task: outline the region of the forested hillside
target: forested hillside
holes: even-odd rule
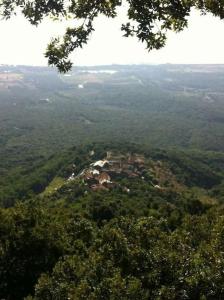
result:
[[[200,300],[215,300],[224,298],[223,252],[224,238],[223,234],[224,190],[224,90],[223,86],[224,66],[209,65],[187,66],[164,65],[160,66],[107,66],[75,69],[65,76],[57,74],[53,69],[45,68],[0,66],[0,284],[0,299],[13,300],[65,300],[69,299],[110,300],[124,299],[181,300],[191,299]]]
[[[215,153],[154,150],[129,144],[93,144],[80,148],[74,148],[54,156],[37,168],[9,187],[14,188],[14,193],[19,201],[10,208],[0,210],[1,253],[0,260],[0,274],[1,278],[0,293],[4,299],[69,299],[220,299],[224,296],[222,266],[224,259],[222,254],[223,240],[222,232],[223,224],[223,173],[224,155]],[[88,172],[93,170],[110,174],[111,178],[100,183],[105,189],[94,189]],[[110,166],[104,167],[101,161],[106,161]],[[2,201],[6,206],[10,203]]]

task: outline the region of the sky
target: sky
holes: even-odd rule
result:
[[[95,31],[90,40],[88,45],[72,54],[71,58],[75,65],[96,65],[119,64],[161,64],[165,63],[200,64],[215,64],[224,63],[224,41],[223,37],[224,29],[224,22],[210,15],[202,16],[197,12],[193,11],[189,19],[189,26],[182,32],[177,34],[173,33],[168,34],[168,38],[167,45],[162,49],[149,52],[145,49],[145,45],[140,42],[135,38],[124,38],[120,29],[122,23],[125,17],[124,11],[122,9],[118,18],[112,20],[102,17],[98,18],[95,25]],[[0,51],[0,64],[21,65],[37,65],[42,66],[47,65],[47,61],[44,57],[44,52],[48,43],[52,37],[62,35],[68,24],[64,22],[58,23],[46,19],[42,24],[37,27],[31,25],[24,19],[20,15],[7,21],[0,21],[0,40],[1,44]]]

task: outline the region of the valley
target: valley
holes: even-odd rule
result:
[[[168,65],[154,66],[119,66],[77,67],[65,75],[58,74],[54,69],[22,66],[0,66],[0,269],[0,298],[10,300],[124,299],[181,300],[191,299],[214,300],[224,298],[223,286],[224,162],[224,65]]]

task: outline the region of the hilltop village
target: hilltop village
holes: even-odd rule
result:
[[[120,179],[125,178],[140,178],[144,180],[144,174],[147,172],[145,166],[145,160],[144,156],[135,154],[115,155],[111,152],[107,152],[106,158],[92,163],[89,167],[85,169],[79,174],[75,177],[70,177],[70,180],[77,178],[82,179],[85,184],[93,191],[98,191],[102,190],[107,191],[113,189],[120,185],[116,182]],[[128,188],[124,188],[126,192],[129,192]]]

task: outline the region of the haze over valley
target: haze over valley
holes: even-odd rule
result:
[[[224,151],[224,99],[224,89],[223,85],[224,65],[168,65],[155,66],[145,65],[122,66],[78,67],[68,74],[60,75],[51,68],[20,67],[0,66],[0,106],[1,154],[8,158],[1,162],[3,170],[6,161],[11,160],[20,161],[33,155],[48,155],[71,146],[88,142],[111,141],[126,141],[149,145],[153,147],[175,147],[216,151]]]

